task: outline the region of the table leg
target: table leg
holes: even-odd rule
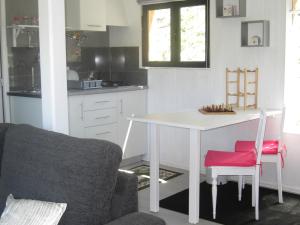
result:
[[[159,210],[159,168],[160,142],[160,138],[159,126],[155,124],[150,124],[150,136],[151,140],[150,145],[150,211],[154,212],[158,212]]]
[[[189,154],[190,152],[189,171],[189,223],[195,224],[199,222],[199,209],[200,209],[199,205],[200,183],[200,131],[195,129],[190,129],[190,149]]]

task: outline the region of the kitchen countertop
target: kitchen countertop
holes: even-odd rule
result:
[[[94,89],[84,90],[76,89],[68,90],[68,96],[84,95],[101,94],[107,93],[122,92],[131,91],[144,90],[149,88],[146,86],[137,86],[131,85],[133,86],[128,86],[110,87],[106,87]],[[7,95],[12,96],[26,97],[35,98],[41,98],[41,92],[39,91],[27,91],[21,90],[19,91],[13,91],[7,92]]]
[[[133,86],[128,86],[110,87],[105,87],[96,89],[82,90],[78,90],[72,89],[74,90],[68,90],[68,95],[70,96],[83,95],[100,94],[108,93],[121,92],[131,91],[144,90],[149,88],[146,86],[137,86],[131,85]]]
[[[11,91],[7,92],[7,95],[10,96],[27,97],[34,98],[41,98],[41,92],[39,91],[31,91],[21,90],[19,91]]]

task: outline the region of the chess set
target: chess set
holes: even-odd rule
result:
[[[212,104],[214,105],[204,106],[198,111],[202,113],[202,114],[211,115],[227,115],[236,114],[236,113],[233,109],[231,105],[219,104],[221,105],[216,105]]]

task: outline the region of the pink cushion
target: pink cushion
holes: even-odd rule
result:
[[[277,140],[267,140],[263,142],[263,149],[262,154],[276,154],[278,153],[278,149],[279,143]],[[235,151],[238,152],[243,152],[251,150],[255,151],[255,142],[253,141],[237,141],[235,145]]]
[[[254,151],[236,152],[231,152],[219,151],[209,150],[206,156],[205,161],[205,167],[218,166],[223,166],[244,167],[248,167],[256,165],[256,154]]]

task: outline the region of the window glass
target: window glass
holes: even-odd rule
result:
[[[143,66],[164,67],[184,67],[205,68],[209,67],[209,0],[186,0],[184,1],[177,1],[143,6]]]
[[[170,9],[159,9],[157,10],[149,10],[148,12],[149,42],[149,61],[170,61],[171,59],[171,20]]]
[[[194,6],[190,7],[184,7],[180,9],[181,29],[180,28],[181,34],[181,44],[180,61],[205,61],[206,47],[206,34],[205,36],[206,28],[206,23],[205,6]]]
[[[300,10],[300,1],[298,0],[292,0],[293,2],[293,10]]]
[[[289,133],[300,133],[300,104],[298,104],[300,96],[300,35],[300,15],[297,13],[295,14],[291,12],[292,20],[291,19],[292,24],[289,25],[287,36],[287,62],[286,60],[287,68],[287,73],[285,79],[285,102],[286,108],[285,127],[285,131]]]

